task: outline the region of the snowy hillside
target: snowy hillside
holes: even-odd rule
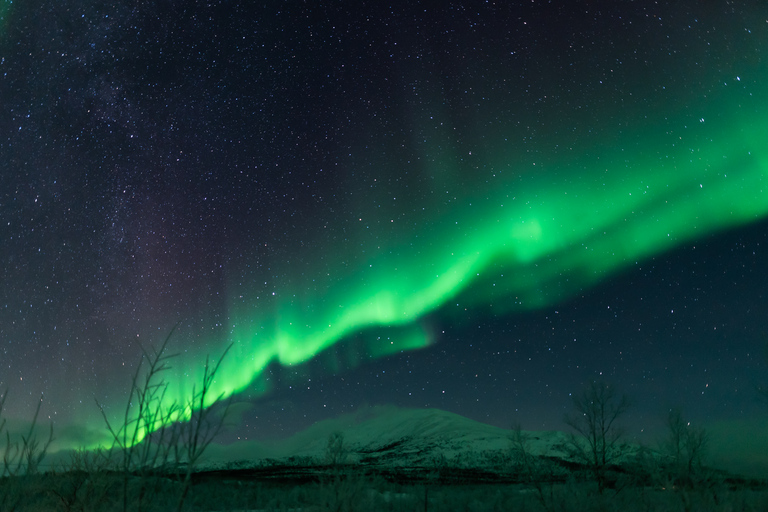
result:
[[[322,463],[329,436],[335,432],[342,432],[348,462],[379,466],[384,465],[393,467],[446,465],[468,467],[483,459],[504,457],[509,451],[511,430],[484,424],[440,409],[403,409],[388,406],[372,408],[335,419],[320,422],[288,439],[267,443],[245,442],[212,449],[205,465],[209,468],[235,462],[240,468],[267,458],[282,462],[291,458]],[[528,447],[532,454],[562,458],[566,456],[561,447],[568,437],[564,433],[556,431],[526,432],[529,438]]]

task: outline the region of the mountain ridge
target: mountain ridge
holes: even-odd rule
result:
[[[312,460],[316,463],[324,462],[329,437],[336,432],[343,434],[343,444],[347,462],[369,465],[428,466],[443,464],[469,464],[471,459],[479,455],[503,457],[510,450],[512,431],[480,422],[440,409],[406,409],[388,405],[369,407],[356,412],[318,422],[289,438],[265,442],[253,441],[241,441],[225,446],[212,446],[205,465],[238,461],[239,465],[266,459],[278,461],[293,459]],[[533,455],[566,458],[567,454],[561,449],[569,437],[561,431],[522,431],[527,439],[527,447]]]

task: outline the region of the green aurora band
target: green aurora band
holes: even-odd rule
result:
[[[302,287],[278,292],[271,307],[247,310],[233,300],[230,306],[233,348],[222,364],[210,396],[229,396],[246,391],[265,392],[263,372],[271,362],[290,365],[302,364],[342,340],[365,333],[369,339],[369,356],[380,356],[426,346],[432,341],[422,319],[431,313],[485,308],[494,313],[522,311],[554,304],[646,258],[719,231],[759,220],[768,214],[768,121],[746,122],[719,122],[716,128],[702,123],[688,141],[681,138],[627,151],[616,149],[580,159],[577,173],[572,162],[548,162],[534,174],[497,187],[484,196],[485,201],[466,202],[404,242],[388,247],[336,281],[325,278],[326,286]],[[166,403],[182,402],[199,379],[204,359],[186,353],[174,364],[176,377],[170,380]],[[754,119],[768,119],[755,113]]]

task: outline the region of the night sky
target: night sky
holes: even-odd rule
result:
[[[171,397],[182,397],[201,372],[207,353],[216,360],[231,342],[214,390],[233,396],[240,423],[224,439],[287,436],[318,421],[374,404],[439,408],[502,427],[518,422],[526,429],[560,429],[571,395],[595,378],[610,381],[634,400],[626,424],[632,436],[659,426],[670,406],[682,406],[690,420],[711,426],[764,420],[768,410],[754,388],[767,382],[768,296],[768,9],[764,2],[506,2],[323,2],[98,2],[0,2],[0,388],[10,390],[4,414],[15,422],[30,418],[42,393],[41,419],[52,418],[61,446],[92,445],[106,434],[94,397],[113,415],[120,412],[143,347],[159,346],[175,325],[170,351],[180,353],[167,376]]]

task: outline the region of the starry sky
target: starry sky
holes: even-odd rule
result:
[[[634,400],[627,427],[633,436],[659,425],[670,406],[683,406],[688,418],[709,426],[763,420],[768,409],[754,388],[766,380],[768,236],[768,9],[763,2],[498,2],[307,3],[303,2],[27,2],[0,1],[0,388],[10,390],[4,413],[14,423],[30,418],[42,394],[41,419],[52,420],[62,446],[93,445],[106,434],[95,399],[112,415],[121,413],[143,347],[159,346],[176,324],[168,351],[179,354],[167,375],[170,399],[182,399],[200,374],[207,354],[216,359],[232,344],[213,388],[233,398],[239,422],[223,435],[227,439],[287,436],[316,422],[370,405],[440,408],[495,425],[542,429],[561,428],[573,394],[594,378],[611,381]]]

